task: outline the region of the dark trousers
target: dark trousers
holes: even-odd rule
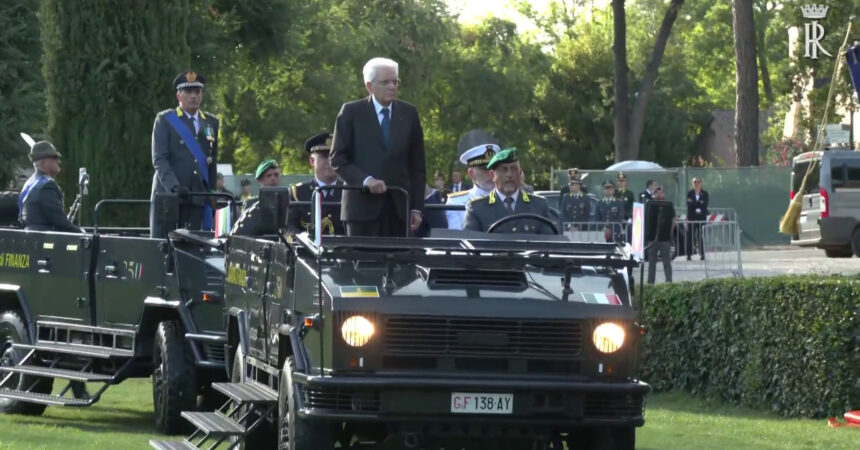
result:
[[[406,237],[406,222],[398,213],[397,207],[392,200],[390,195],[386,195],[383,207],[378,218],[370,221],[346,221],[346,231],[348,236],[371,236],[394,237]]]
[[[167,224],[161,223],[160,217],[156,217],[156,209],[153,202],[150,213],[150,237],[155,238],[166,238],[168,232],[176,228],[186,228],[190,230],[201,230],[204,207],[191,204],[180,204],[179,209],[179,217],[178,224]]]
[[[688,223],[686,229],[685,242],[686,250],[686,254],[689,259],[693,252],[694,243],[698,244],[699,251],[702,258],[705,256],[702,235],[702,229],[703,223]]]
[[[666,282],[672,282],[671,251],[671,241],[658,241],[650,244],[647,250],[648,268],[648,284],[655,284],[656,272],[656,265],[658,257],[659,257],[663,264],[664,274]]]

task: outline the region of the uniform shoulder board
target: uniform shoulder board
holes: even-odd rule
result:
[[[297,183],[290,186],[290,190],[293,202],[294,201],[298,201],[297,189],[302,186],[303,183]]]
[[[211,118],[215,120],[215,121],[219,121],[219,117],[215,114],[208,111],[203,111],[203,112],[207,118]]]
[[[459,191],[454,193],[450,193],[446,196],[451,197],[456,197],[468,194],[469,192],[469,190],[462,190],[464,191]]]

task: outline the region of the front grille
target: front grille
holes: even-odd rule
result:
[[[487,270],[463,270],[441,269],[430,269],[426,285],[431,289],[449,289],[464,288],[479,289],[483,288],[488,289],[522,291],[527,288],[527,281],[523,271]]]
[[[380,399],[379,392],[375,390],[357,390],[347,389],[314,387],[310,388],[302,385],[302,393],[305,405],[310,408],[343,411],[372,412],[376,412],[380,410]]]
[[[585,400],[585,416],[589,418],[620,418],[639,417],[643,415],[643,410],[644,406],[643,402],[644,398],[642,395],[625,395],[621,396],[615,395],[611,395],[588,394]]]
[[[582,328],[580,323],[572,321],[523,320],[507,319],[413,317],[395,316],[386,318],[384,324],[386,354],[410,354],[444,356],[494,356],[503,355],[509,358],[530,358],[569,359],[580,355],[582,346]]]

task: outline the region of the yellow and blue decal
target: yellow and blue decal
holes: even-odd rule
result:
[[[340,289],[341,297],[346,298],[379,298],[379,293],[377,286],[341,286]]]

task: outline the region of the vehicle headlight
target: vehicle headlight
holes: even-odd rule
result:
[[[344,341],[349,345],[353,347],[360,347],[368,343],[375,331],[373,323],[363,316],[357,315],[348,318],[343,322],[341,330]]]
[[[614,323],[606,322],[596,327],[593,333],[593,343],[598,350],[603,353],[612,353],[616,351],[622,346],[625,337],[625,333],[622,327]]]

